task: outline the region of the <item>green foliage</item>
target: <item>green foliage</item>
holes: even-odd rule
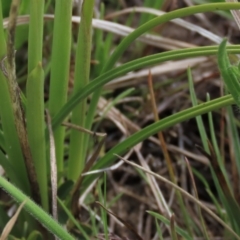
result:
[[[84,171],[101,169],[109,166],[117,159],[115,154],[122,155],[141,142],[159,132],[195,117],[205,152],[212,162],[212,173],[219,196],[219,202],[212,194],[206,182],[205,185],[217,207],[219,213],[233,232],[240,234],[238,219],[240,212],[239,204],[235,197],[224,163],[217,141],[212,112],[220,108],[229,106],[235,102],[240,106],[240,75],[239,68],[231,64],[227,53],[240,54],[240,47],[236,45],[226,47],[227,39],[223,40],[220,46],[208,46],[173,50],[135,59],[116,66],[118,61],[122,59],[129,46],[142,35],[154,28],[169,21],[199,13],[212,12],[218,10],[226,11],[240,8],[240,3],[212,3],[178,9],[154,18],[146,14],[142,15],[140,20],[142,24],[120,42],[113,52],[112,40],[114,35],[107,33],[105,36],[101,30],[92,31],[92,23],[94,4],[93,0],[84,1],[81,12],[81,19],[77,37],[71,32],[71,19],[72,9],[69,1],[61,0],[56,1],[54,6],[50,1],[38,0],[34,1],[22,1],[19,12],[23,14],[30,13],[29,24],[17,30],[15,44],[19,49],[26,41],[28,45],[27,80],[13,91],[8,81],[9,68],[5,69],[5,56],[9,56],[10,43],[1,24],[0,29],[0,57],[1,61],[0,82],[0,114],[1,118],[0,133],[0,163],[10,181],[0,175],[0,185],[18,204],[27,199],[24,208],[27,212],[20,217],[26,221],[31,219],[25,216],[29,213],[46,228],[47,232],[40,227],[29,224],[26,235],[28,240],[39,240],[53,237],[49,232],[61,239],[73,239],[77,237],[83,239],[90,239],[97,234],[102,223],[107,240],[108,236],[108,222],[106,210],[101,209],[102,222],[98,226],[96,215],[91,212],[91,226],[80,223],[72,211],[71,200],[75,186],[81,186],[76,190],[83,195],[100,174],[81,176]],[[217,55],[219,69],[227,89],[230,94],[213,100],[198,104],[190,69],[188,69],[188,75],[190,91],[193,106],[169,116],[147,126],[118,143],[107,152],[101,153],[101,158],[90,166],[86,165],[88,151],[92,152],[88,134],[73,129],[67,130],[60,125],[70,117],[71,122],[88,130],[92,129],[98,101],[102,93],[102,87],[107,83],[118,77],[125,75],[133,71],[171,60]],[[52,200],[49,193],[51,175],[49,149],[53,147],[49,143],[49,132],[46,127],[44,112],[48,107],[52,119],[51,123],[54,133],[59,189],[58,193],[59,218],[75,235],[70,235],[58,222],[49,215],[51,213],[49,204]],[[41,202],[39,207],[32,199],[35,195],[30,191],[33,187],[29,174],[29,169],[25,162],[26,158],[22,150],[23,140],[19,137],[16,126],[15,106],[12,100],[16,98],[21,99],[23,114],[22,125],[26,127],[32,161],[36,174]],[[170,227],[172,238],[177,239],[179,235],[185,239],[192,239],[192,232],[194,227],[186,216],[187,231],[177,225],[173,217],[169,219],[157,213],[149,212],[156,220],[159,239],[163,238],[158,220]],[[53,37],[50,63],[45,64],[43,60],[44,16],[45,9],[54,9],[55,15],[53,33],[49,32],[50,28],[46,28],[46,35]],[[239,147],[239,140],[236,123],[232,111],[228,109],[228,125],[230,141],[234,147],[235,163],[240,176]],[[71,47],[75,50],[75,36],[77,39],[75,61],[74,84],[73,93],[68,97],[68,82],[71,54]],[[107,207],[107,184],[106,173],[103,181],[99,181],[97,189],[101,202]],[[7,16],[10,8],[10,1],[0,1],[0,20]],[[120,99],[133,93],[131,88],[118,95],[108,106],[102,116]],[[209,142],[205,127],[201,116],[208,112],[210,134],[213,148]],[[3,208],[0,204],[0,230],[4,227],[9,219]],[[163,5],[164,1],[156,1],[153,6],[152,1],[145,1],[145,6],[159,8]],[[91,68],[91,50],[95,49],[93,56],[100,62]],[[50,75],[49,94],[45,95],[44,86],[48,86],[48,69],[50,69]],[[226,209],[227,217],[220,214],[220,203]],[[104,6],[101,5],[101,18],[104,18]],[[180,207],[182,214],[186,213],[183,203]],[[12,236],[19,230],[18,225],[12,231]],[[90,105],[86,102],[91,98]],[[200,174],[195,171],[197,175],[201,178]]]
[[[68,1],[57,1],[55,8],[55,17],[53,33],[52,53],[51,58],[50,84],[49,101],[48,103],[51,116],[54,117],[56,114],[67,101],[68,82],[69,68],[70,63],[71,37],[71,14],[72,8]],[[63,165],[64,149],[65,129],[59,126],[54,132],[55,144],[57,163],[58,172],[61,173],[64,167]],[[61,39],[61,41],[58,40]]]

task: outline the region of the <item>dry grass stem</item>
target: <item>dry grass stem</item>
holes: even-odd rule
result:
[[[106,137],[106,133],[104,133],[94,132],[80,126],[78,126],[74,124],[66,122],[63,122],[62,125],[65,126],[66,126],[73,129],[86,133],[94,137],[96,136],[99,137]]]
[[[160,145],[162,148],[163,153],[165,160],[167,164],[168,169],[171,180],[176,184],[176,180],[175,173],[173,168],[172,161],[169,154],[166,144],[164,136],[162,132],[158,132],[158,137],[160,144]],[[152,109],[154,116],[154,118],[155,122],[159,121],[159,117],[157,108],[155,98],[155,94],[154,94],[152,77],[151,73],[149,70],[148,83],[149,89],[151,101]]]

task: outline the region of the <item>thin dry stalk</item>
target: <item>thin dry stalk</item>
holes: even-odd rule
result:
[[[94,137],[96,136],[99,137],[106,137],[106,133],[94,132],[82,127],[71,123],[65,122],[63,122],[62,125],[65,126],[69,127],[76,130],[86,133]]]
[[[160,145],[162,148],[163,154],[167,164],[167,166],[171,180],[176,184],[176,180],[174,171],[172,163],[167,147],[164,137],[163,133],[162,132],[158,132],[158,136],[160,144]],[[155,122],[159,121],[158,111],[157,109],[153,87],[151,71],[149,71],[148,82],[149,90],[151,98],[152,109],[154,116]]]

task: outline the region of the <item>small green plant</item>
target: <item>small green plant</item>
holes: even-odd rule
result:
[[[141,36],[158,26],[169,21],[200,13],[217,11],[240,10],[240,3],[211,3],[182,8],[154,17],[145,13],[141,16],[140,26],[130,33],[114,48],[112,33],[107,33],[105,37],[100,29],[93,30],[92,25],[94,5],[94,0],[83,1],[81,8],[81,18],[77,35],[71,31],[72,23],[72,1],[59,0],[54,3],[42,0],[26,1],[13,0],[10,7],[8,1],[0,1],[0,21],[8,24],[0,26],[0,118],[0,164],[4,169],[6,177],[0,176],[0,186],[18,203],[24,203],[23,211],[19,216],[19,222],[15,223],[9,237],[16,239],[52,239],[53,235],[60,239],[90,239],[102,231],[106,239],[110,236],[108,232],[108,220],[106,212],[107,179],[105,173],[103,184],[100,180],[97,190],[102,205],[100,223],[96,223],[97,215],[91,211],[91,224],[83,224],[79,219],[78,198],[86,193],[88,188],[100,177],[103,169],[111,166],[117,158],[134,148],[140,143],[159,132],[192,118],[196,118],[204,150],[201,151],[212,161],[211,170],[219,198],[212,197],[218,207],[222,205],[227,213],[225,218],[219,210],[219,217],[199,201],[196,188],[194,197],[177,186],[174,172],[170,173],[171,183],[143,168],[138,172],[151,185],[151,178],[147,178],[147,173],[152,175],[174,188],[177,192],[177,201],[184,218],[185,230],[178,226],[175,215],[167,208],[168,215],[164,216],[156,212],[149,211],[156,221],[159,238],[164,240],[159,225],[159,220],[169,227],[172,239],[178,239],[179,235],[187,239],[194,239],[195,232],[210,240],[201,210],[202,208],[224,227],[230,236],[240,240],[240,230],[238,219],[240,212],[238,201],[230,186],[230,181],[224,168],[224,163],[218,148],[212,118],[212,112],[235,103],[240,104],[240,76],[238,67],[231,65],[227,53],[240,54],[239,45],[226,46],[227,40],[223,40],[219,46],[196,47],[173,50],[154,54],[129,61],[117,66],[118,61],[125,59],[125,54],[130,45]],[[161,119],[130,135],[107,151],[103,151],[104,139],[97,139],[105,136],[92,131],[94,124],[97,106],[105,85],[116,78],[134,71],[172,60],[191,58],[201,56],[218,56],[218,65],[225,84],[230,94],[211,100],[209,95],[206,102],[198,104],[190,68],[188,72],[190,91],[193,106]],[[231,109],[228,108],[229,117],[228,125],[230,140],[234,147],[238,175],[240,175],[240,165],[236,157],[240,157],[237,127]],[[201,220],[201,231],[192,223],[184,204],[183,196],[186,196],[198,206],[198,214]],[[15,48],[20,48],[27,41],[27,67],[17,65]],[[135,93],[132,87],[120,94],[110,103],[104,112],[102,118],[106,115],[111,107],[124,97]],[[52,40],[50,57],[43,56],[45,34]],[[74,73],[74,87],[69,95],[69,75],[72,58],[75,64]],[[201,115],[207,113],[209,118],[210,140],[209,141]],[[145,1],[145,6],[158,8],[164,6],[164,1],[160,1],[153,6],[151,1]],[[49,16],[43,14],[49,11],[54,11],[54,22],[44,22]],[[20,66],[25,74],[22,81],[18,81],[18,73]],[[0,222],[0,230],[7,224],[9,217],[5,214],[4,220]],[[25,20],[26,28],[18,27],[19,19]],[[95,66],[91,66],[92,55],[100,62]],[[3,19],[10,8],[8,21]],[[104,15],[103,4],[100,13],[102,19]],[[201,177],[197,170],[192,169],[196,176]],[[0,215],[5,209],[0,205]],[[27,30],[28,35],[18,33]],[[171,161],[169,161],[169,169],[173,169]],[[98,174],[88,174],[88,171],[94,171]],[[166,142],[162,134],[161,143]],[[22,16],[29,13],[29,19]],[[93,156],[87,161],[90,152]],[[94,47],[94,54],[90,53]],[[150,97],[155,98],[153,92]],[[163,154],[167,156],[167,149]],[[192,184],[194,179],[191,174]]]

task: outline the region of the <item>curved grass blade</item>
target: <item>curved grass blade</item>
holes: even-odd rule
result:
[[[28,44],[28,76],[26,89],[27,93],[27,108],[26,110],[28,137],[32,159],[36,173],[36,176],[39,187],[41,202],[43,207],[47,212],[48,208],[48,198],[47,181],[46,158],[46,151],[44,131],[45,127],[44,118],[44,99],[43,95],[44,85],[44,75],[41,64],[42,60],[43,31],[44,0],[38,0],[34,1],[29,1],[30,17],[29,21]]]
[[[110,69],[114,66],[116,62],[123,53],[132,42],[137,38],[146,32],[159,25],[163,23],[167,22],[176,18],[186,17],[187,16],[199,13],[209,12],[219,10],[227,10],[240,9],[240,3],[213,3],[209,4],[204,4],[178,9],[174,11],[165,14],[161,16],[155,18],[142,25],[126,37],[123,40],[117,47],[111,56],[106,64],[103,69],[103,72]]]
[[[36,0],[34,1],[30,1],[30,13],[29,26],[28,47],[28,74],[30,74],[40,61],[41,63],[42,61],[42,55],[43,35],[43,25],[44,5],[44,0]]]
[[[209,47],[200,47],[188,49],[172,50],[172,51],[156,54],[138,59],[124,64],[109,71],[103,74],[96,78],[88,84],[82,89],[76,92],[54,117],[52,121],[53,130],[62,123],[62,122],[67,116],[77,105],[81,101],[102,86],[112,80],[127,73],[141,68],[146,67],[166,61],[187,58],[195,57],[200,56],[206,56],[215,55],[217,52],[217,46],[211,46]],[[240,49],[238,45],[234,46],[228,46],[228,53],[240,53]]]

